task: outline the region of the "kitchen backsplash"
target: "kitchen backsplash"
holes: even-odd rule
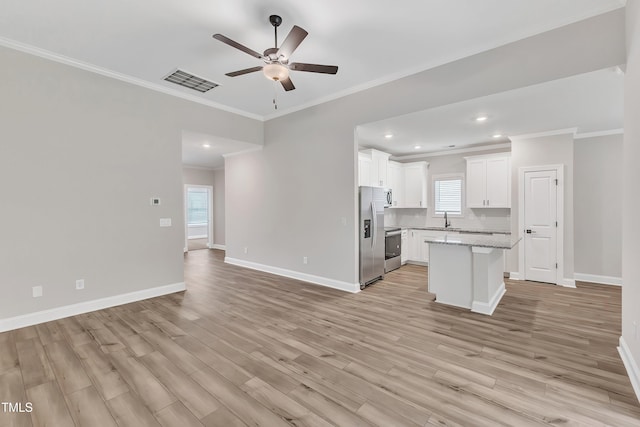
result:
[[[458,228],[499,231],[510,231],[511,224],[510,209],[465,209],[464,217],[450,217],[449,220],[452,228]],[[444,226],[444,219],[441,217],[433,217],[429,209],[407,209],[387,208],[385,211],[385,226],[416,227],[440,227]]]

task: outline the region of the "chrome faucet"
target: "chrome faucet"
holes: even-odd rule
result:
[[[449,220],[448,222],[447,211],[444,212],[444,216],[445,226],[443,227],[447,228],[451,226],[451,224]]]

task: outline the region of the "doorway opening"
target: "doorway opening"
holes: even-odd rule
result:
[[[212,248],[214,240],[213,235],[213,187],[200,185],[185,185],[185,252],[193,250],[208,249]]]

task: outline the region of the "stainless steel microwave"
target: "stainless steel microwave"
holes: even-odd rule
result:
[[[389,188],[385,188],[384,191],[385,202],[384,207],[391,207],[393,202],[392,194],[392,190]]]

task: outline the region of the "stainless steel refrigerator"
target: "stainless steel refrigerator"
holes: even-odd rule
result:
[[[360,264],[360,288],[362,289],[367,285],[376,281],[384,277],[385,255],[384,208],[388,204],[387,199],[389,191],[382,188],[361,186],[359,190],[360,212],[359,230]]]

